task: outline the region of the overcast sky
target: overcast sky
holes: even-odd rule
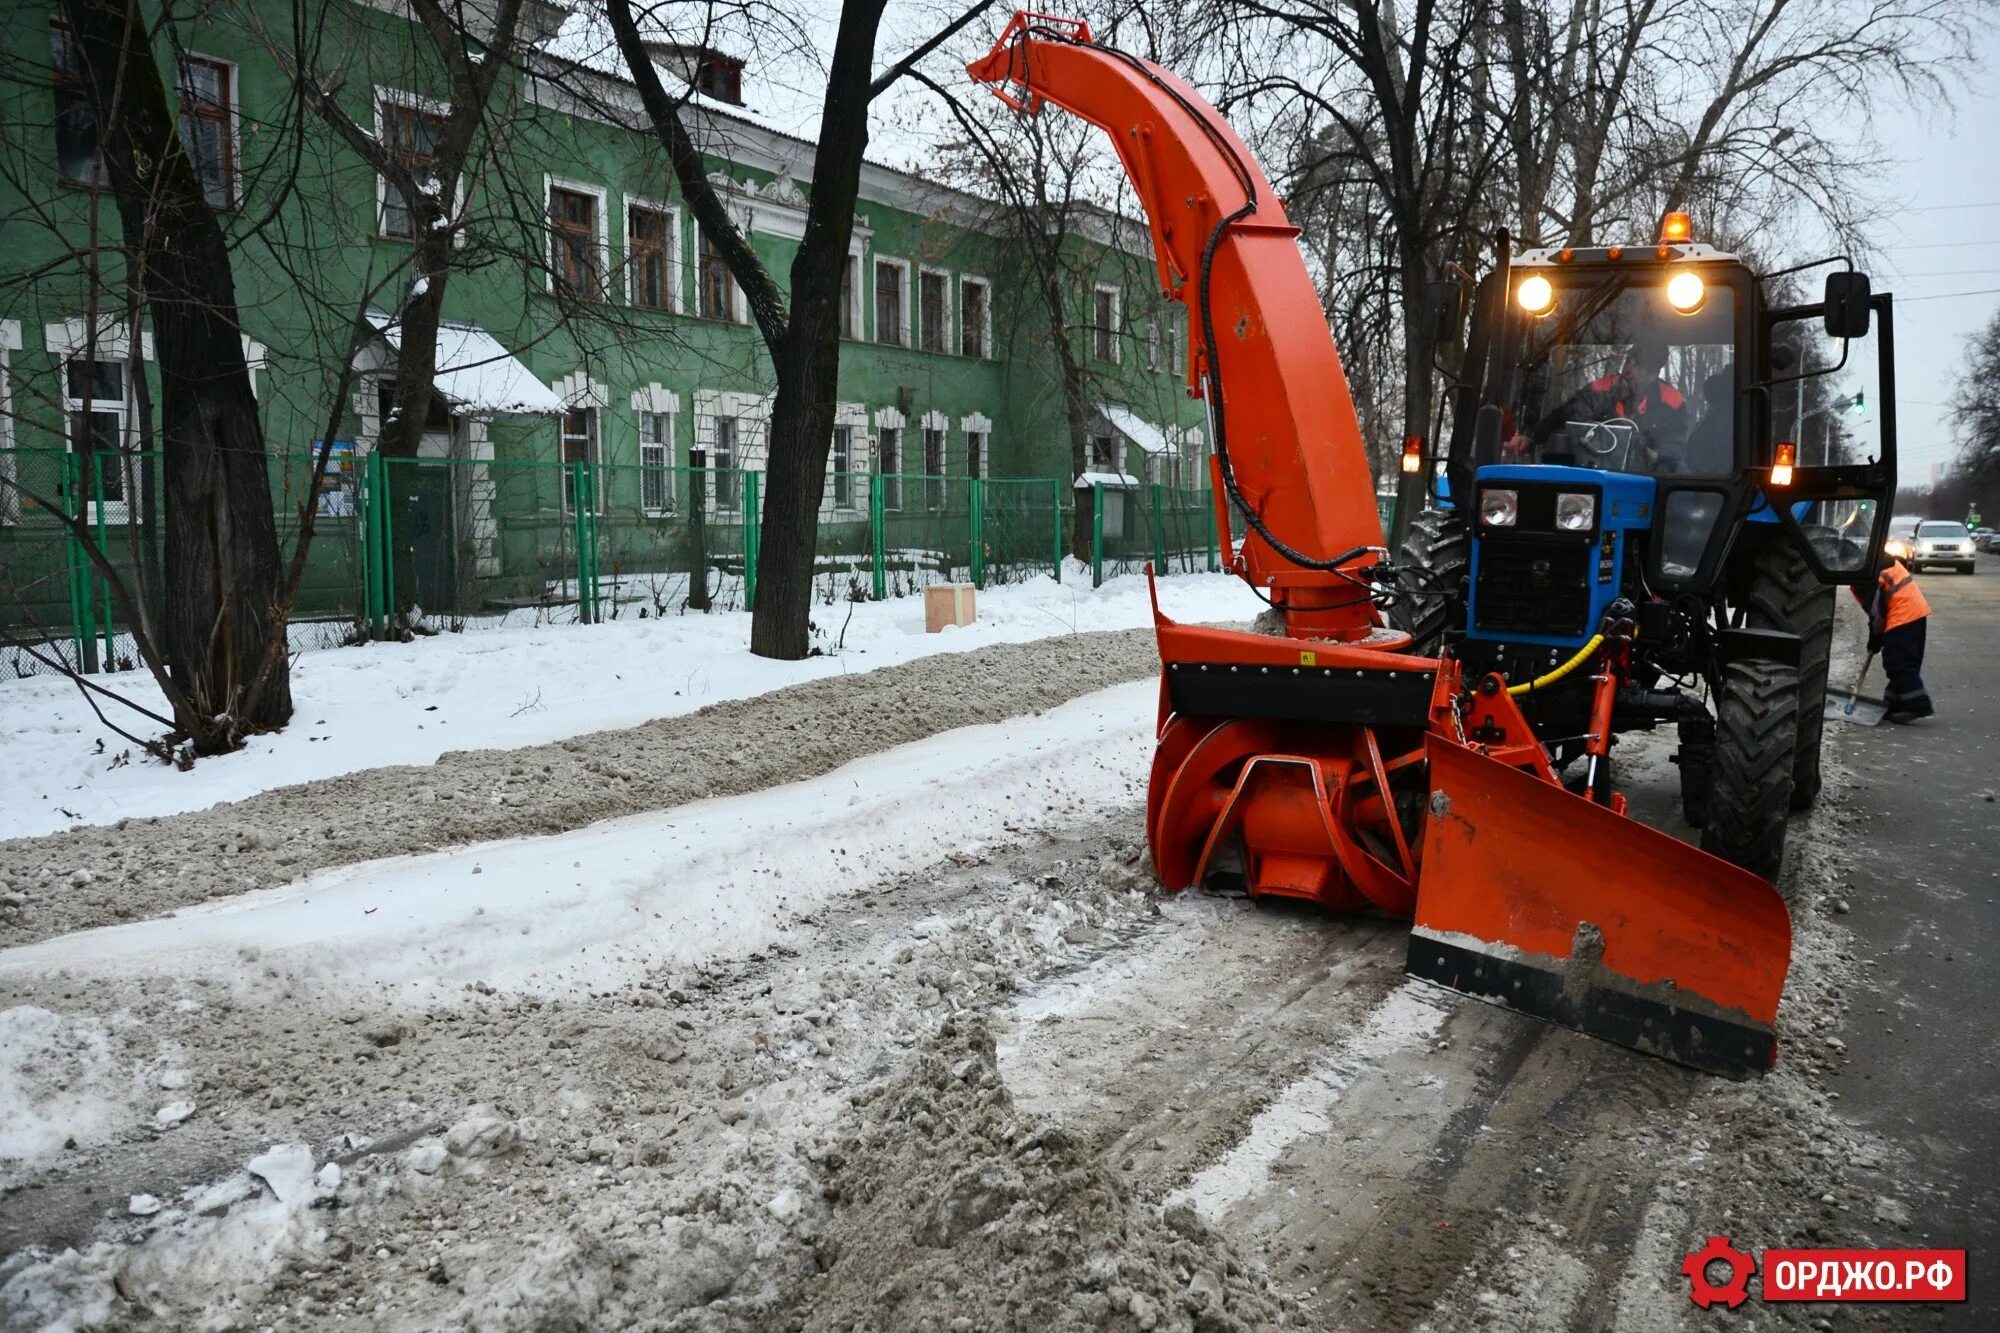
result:
[[[2000,70],[2000,34],[1988,32],[1981,43],[1980,58],[1953,115],[1936,108],[1901,111],[1879,119],[1875,130],[1894,163],[1889,197],[1908,203],[1879,230],[1880,258],[1873,266],[1874,288],[1896,295],[1899,454],[1904,485],[1927,485],[1934,465],[1950,459],[1954,446],[1943,406],[1953,378],[1962,364],[1967,338],[2000,308],[2000,245],[2000,91],[1993,79]],[[1874,439],[1874,430],[1864,426],[1863,439]]]

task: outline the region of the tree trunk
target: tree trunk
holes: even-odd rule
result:
[[[232,749],[242,733],[282,727],[293,712],[287,671],[276,669],[247,710],[243,694],[263,666],[273,638],[286,632],[279,606],[283,577],[262,429],[240,338],[232,272],[225,238],[180,141],[142,16],[128,0],[63,0],[87,67],[105,161],[127,245],[147,256],[142,275],[158,354],[165,506],[163,654],[169,674],[187,700],[176,720],[202,754]]]
[[[770,425],[756,605],[753,610],[750,651],[770,658],[795,659],[807,656],[818,521],[838,391],[840,301],[862,163],[866,147],[875,40],[885,0],[849,0],[842,8],[817,144],[805,233],[791,269],[791,309],[781,336],[770,346],[777,383]]]

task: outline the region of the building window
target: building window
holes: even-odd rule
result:
[[[598,460],[598,413],[592,406],[567,409],[559,421],[561,461],[566,465],[585,464],[594,467]],[[565,471],[562,481],[565,512],[573,508],[573,477]],[[601,497],[593,496],[593,511],[601,507]]]
[[[946,433],[945,429],[927,428],[923,432],[924,470],[926,477],[926,506],[933,511],[945,508],[948,492],[945,476],[946,460]]]
[[[1147,320],[1145,332],[1145,368],[1150,371],[1158,371],[1161,361],[1162,316],[1156,313]]]
[[[1168,312],[1163,318],[1163,332],[1166,345],[1166,370],[1176,374],[1184,372],[1184,330],[1183,317],[1177,312]]]
[[[709,464],[714,470],[714,507],[732,512],[741,504],[740,473],[736,470],[740,463],[739,442],[739,418],[732,416],[715,416],[710,419],[711,450]]]
[[[653,208],[634,206],[628,209],[628,261],[631,277],[631,301],[637,307],[656,310],[671,310],[673,302],[672,263],[674,220],[669,212]]]
[[[235,184],[236,154],[234,115],[235,92],[235,68],[226,62],[191,55],[182,59],[180,131],[208,203],[216,209],[231,209],[236,205]]]
[[[855,339],[857,332],[856,327],[857,307],[855,286],[859,260],[857,256],[851,254],[846,257],[842,271],[840,298],[839,336],[844,339]]]
[[[107,179],[100,151],[99,136],[84,66],[73,36],[64,24],[51,24],[52,82],[55,104],[55,135],[58,174],[64,181],[102,187]]]
[[[967,476],[984,479],[989,475],[988,436],[986,432],[968,430],[966,434],[967,458]]]
[[[1116,288],[1098,287],[1093,292],[1092,353],[1095,360],[1116,363],[1119,359],[1119,332],[1120,306],[1119,293]]]
[[[961,326],[960,351],[963,356],[984,359],[988,354],[989,333],[988,328],[988,288],[985,282],[966,280],[961,285]]]
[[[728,321],[734,318],[734,283],[726,262],[719,247],[704,228],[699,234],[698,253],[699,314],[705,318]]]
[[[655,514],[670,512],[674,508],[676,496],[675,477],[672,467],[673,417],[670,413],[642,411],[639,415],[642,509]]]
[[[552,185],[549,190],[548,211],[553,247],[553,274],[556,293],[578,300],[598,300],[603,290],[598,235],[600,199],[592,193]]]
[[[846,425],[836,425],[833,430],[829,465],[832,476],[833,504],[840,509],[852,509],[854,502],[853,448],[853,427]]]
[[[1090,438],[1090,468],[1095,471],[1122,473],[1122,467],[1117,457],[1118,450],[1115,437],[1110,435],[1095,435]]]
[[[125,516],[132,475],[126,444],[129,399],[126,386],[126,365],[116,361],[85,361],[77,358],[65,364],[65,408],[69,449],[78,457],[78,476],[85,495],[102,508],[103,517],[121,519]]]
[[[431,179],[431,169],[444,123],[443,115],[418,108],[385,101],[378,106],[382,141],[419,183]],[[408,239],[414,237],[414,225],[409,207],[400,190],[385,179],[382,183],[381,234]]]
[[[875,322],[876,342],[899,347],[905,345],[904,320],[905,312],[903,284],[905,270],[901,264],[879,260],[875,267]]]
[[[878,429],[877,470],[880,475],[884,509],[899,511],[902,507],[902,490],[900,476],[900,427],[883,426]]]
[[[941,353],[949,350],[948,327],[948,276],[942,273],[922,272],[919,276],[919,345],[923,351]]]

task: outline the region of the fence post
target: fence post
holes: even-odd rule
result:
[[[1166,549],[1163,530],[1162,483],[1154,482],[1151,487],[1154,557],[1154,569],[1156,574],[1163,576],[1169,573],[1166,561]]]
[[[970,553],[970,571],[974,586],[983,591],[985,584],[984,532],[985,481],[975,476],[969,480],[969,519],[971,546]]]
[[[758,571],[758,561],[761,538],[761,519],[759,497],[759,485],[761,473],[746,468],[742,473],[742,485],[745,601],[746,609],[754,609]]]
[[[1201,526],[1206,532],[1207,556],[1207,568],[1210,573],[1217,572],[1219,568],[1219,562],[1216,530],[1213,521],[1208,521],[1207,516],[1213,513],[1214,508],[1211,495],[1203,504],[1202,517],[1198,520]]]
[[[1100,587],[1103,580],[1104,488],[1101,483],[1093,483],[1091,488],[1092,500],[1092,526],[1091,559],[1093,587]]]
[[[386,456],[377,449],[370,452],[370,460],[374,467],[375,486],[373,503],[374,539],[376,546],[374,568],[376,583],[375,594],[376,632],[386,634],[393,604],[395,585],[391,515],[394,507],[391,489],[391,470]]]
[[[374,620],[374,595],[372,519],[372,472],[373,450],[356,460],[354,476],[359,570],[362,598],[360,616],[363,624],[372,627]]]
[[[103,618],[101,622],[103,650],[100,669],[107,672],[116,671],[115,632],[113,613],[114,601],[109,576],[98,578],[92,573],[96,566],[86,566],[86,574],[90,575],[93,603],[101,584]],[[104,501],[103,456],[93,451],[91,456],[95,482],[95,535],[97,547],[108,563],[110,559]],[[125,488],[128,516],[134,498],[128,483]],[[120,458],[121,480],[129,483],[129,473],[123,470],[123,456]]]
[[[874,600],[885,600],[887,595],[885,512],[881,472],[870,473],[870,524],[872,592]]]
[[[75,660],[82,671],[92,670],[87,659],[95,653],[94,639],[87,640],[85,634],[86,615],[84,590],[87,573],[85,552],[73,529],[65,529],[64,549],[69,610],[69,628]],[[73,449],[62,454],[60,465],[61,477],[59,494],[65,515],[81,519],[87,515],[87,497],[79,498],[82,493],[80,457]]]
[[[587,540],[585,534],[586,517],[582,478],[582,462],[577,462],[566,465],[564,479],[569,486],[572,510],[572,538],[574,545],[574,564],[576,583],[576,597],[580,623],[589,623],[588,584],[586,565]]]
[[[1052,496],[1052,519],[1053,537],[1052,576],[1057,582],[1061,581],[1062,562],[1064,542],[1063,484],[1059,478],[1051,478]]]

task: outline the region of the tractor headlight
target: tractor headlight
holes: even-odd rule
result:
[[[1555,298],[1554,289],[1549,279],[1539,274],[1531,274],[1523,280],[1517,289],[1517,300],[1522,309],[1533,315],[1542,315],[1552,308]]]
[[[1699,275],[1691,271],[1683,270],[1671,276],[1667,283],[1665,292],[1668,303],[1677,311],[1683,314],[1692,314],[1701,307],[1705,298],[1705,283]]]
[[[1495,527],[1513,527],[1518,520],[1519,500],[1518,492],[1512,489],[1490,488],[1481,492],[1480,515],[1483,524]]]
[[[1596,494],[1589,492],[1579,493],[1559,493],[1556,499],[1555,516],[1556,525],[1559,530],[1571,532],[1586,532],[1594,525]]]

